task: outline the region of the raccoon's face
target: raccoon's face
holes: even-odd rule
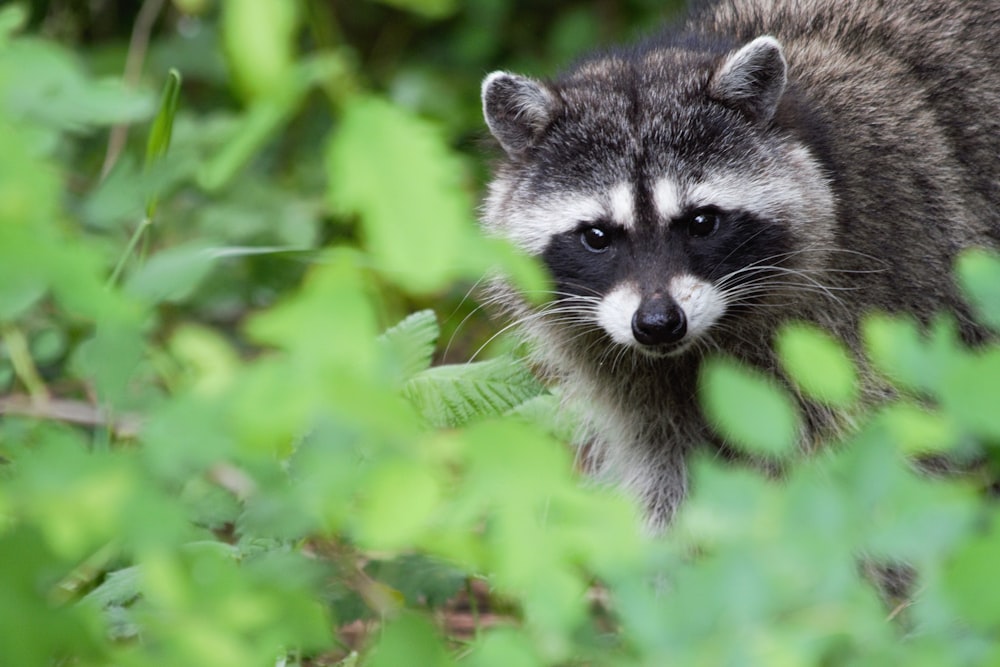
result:
[[[556,87],[505,73],[492,73],[482,85],[486,122],[509,156],[492,185],[486,205],[486,224],[529,253],[543,258],[557,285],[552,320],[599,328],[614,342],[653,356],[677,355],[725,327],[728,318],[762,311],[761,306],[790,286],[810,290],[811,275],[829,242],[832,194],[810,152],[772,122],[785,88],[786,67],[780,44],[765,36],[724,58],[677,52],[652,52],[638,63],[611,59],[588,64]]]

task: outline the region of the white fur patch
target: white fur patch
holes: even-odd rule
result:
[[[663,220],[670,220],[680,215],[683,209],[682,202],[682,194],[678,185],[675,180],[670,177],[662,177],[653,185],[653,200],[657,211]]]
[[[515,207],[504,226],[509,230],[506,234],[511,241],[529,254],[536,255],[542,253],[553,237],[573,230],[583,223],[605,221],[610,221],[627,229],[635,226],[635,201],[632,185],[627,182],[621,182],[601,195],[587,194],[569,194],[532,202],[530,207]],[[499,198],[499,193],[491,193],[491,197]]]
[[[635,345],[632,329],[632,319],[641,302],[641,298],[637,290],[632,285],[625,283],[616,287],[603,297],[597,309],[597,322],[615,342],[625,345]]]
[[[799,211],[806,219],[828,213],[833,208],[833,198],[811,155],[804,149],[795,149],[787,154],[787,168],[764,170],[753,176],[743,173],[730,172],[717,174],[692,186],[687,193],[687,203],[693,207],[712,205],[726,210],[743,210],[765,218],[777,217],[789,211]]]
[[[554,236],[574,230],[581,222],[596,221],[607,216],[607,206],[597,197],[582,195],[570,195],[539,202],[528,208],[515,211],[508,222],[508,239],[528,253],[534,255],[541,254]]]
[[[713,285],[690,275],[678,275],[671,279],[669,287],[670,294],[683,310],[687,319],[687,338],[692,339],[702,334],[709,329],[722,317],[726,309],[724,297]]]
[[[612,221],[617,224],[628,229],[634,227],[635,221],[634,199],[633,190],[631,184],[627,182],[623,182],[616,185],[609,193],[610,215]]]

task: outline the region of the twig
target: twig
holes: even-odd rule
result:
[[[17,415],[90,426],[103,426],[111,430],[120,438],[135,438],[141,429],[141,419],[138,415],[128,414],[120,416],[116,419],[110,419],[104,410],[82,401],[52,398],[38,401],[24,395],[0,397],[0,415]]]
[[[134,88],[138,85],[153,26],[164,5],[166,0],[144,0],[138,12],[131,36],[122,80],[128,88]],[[108,146],[101,170],[100,180],[104,180],[115,165],[126,144],[129,128],[129,124],[120,124],[113,127],[110,133]]]

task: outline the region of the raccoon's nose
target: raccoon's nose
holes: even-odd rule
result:
[[[649,299],[643,302],[633,315],[631,326],[633,334],[636,340],[643,345],[652,346],[677,342],[683,338],[686,333],[687,325],[685,313],[670,297]]]

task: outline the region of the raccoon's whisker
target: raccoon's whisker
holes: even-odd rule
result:
[[[449,338],[444,350],[442,356],[447,357],[453,342],[464,325],[476,314],[488,306],[485,304],[481,303],[466,315],[456,327]],[[457,310],[457,307],[456,309],[445,321],[451,318]]]
[[[550,315],[556,309],[560,307],[566,307],[564,302],[555,301],[545,306],[538,310],[530,312],[519,317],[499,330],[480,346],[470,357],[469,362],[474,361],[483,350],[498,337],[510,330],[524,325],[533,321]],[[574,309],[566,312],[580,314],[579,311]]]
[[[826,286],[803,271],[774,266],[758,267],[758,269],[772,271],[776,274],[781,274],[803,278],[810,285],[827,294],[832,298],[836,298],[832,291],[839,288]],[[728,275],[723,280],[719,281],[719,289],[725,290],[732,281],[732,277],[739,273],[745,272],[745,269],[740,269]],[[781,281],[768,281],[768,284],[781,286]],[[766,276],[756,277],[762,285]]]

